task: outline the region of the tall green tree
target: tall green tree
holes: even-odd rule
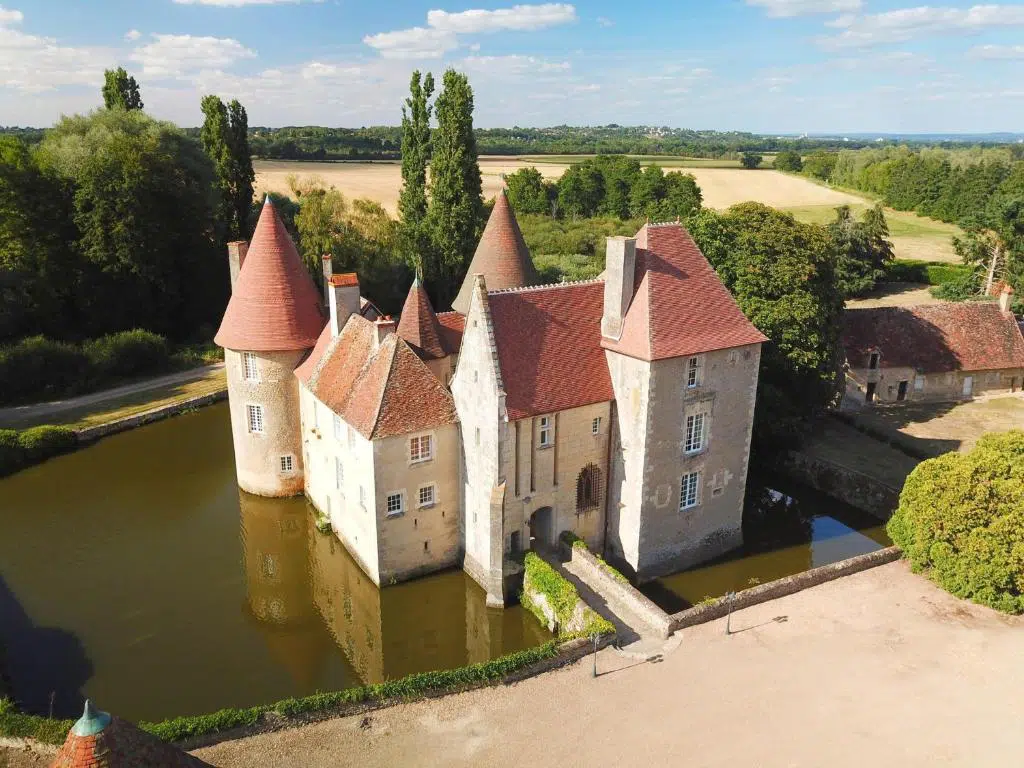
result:
[[[575,218],[587,218],[595,215],[604,198],[604,178],[600,169],[592,162],[572,164],[564,173],[558,183],[558,194],[557,199],[559,215]]]
[[[421,73],[417,70],[411,75],[410,94],[402,108],[401,171],[403,184],[398,203],[400,222],[399,242],[405,259],[416,272],[422,273],[425,259],[429,262],[434,261],[429,254],[432,244],[426,222],[428,207],[427,184],[427,170],[431,157],[431,138],[430,123],[432,108],[430,101],[435,86],[432,74],[428,72],[421,82]]]
[[[513,209],[519,214],[543,214],[550,213],[549,189],[545,183],[542,175],[535,167],[525,167],[505,176],[504,180],[507,187],[507,197]]]
[[[133,76],[129,76],[124,68],[119,67],[115,70],[105,70],[104,75],[105,80],[102,88],[102,92],[105,108],[110,109],[118,108],[128,110],[142,110],[144,105],[142,101],[139,87],[137,82]]]
[[[204,122],[200,132],[202,147],[213,164],[215,172],[215,185],[219,198],[217,208],[218,236],[221,241],[246,238],[249,234],[249,221],[255,176],[252,166],[247,134],[247,116],[244,107],[235,99],[228,106],[216,95],[206,95],[201,102]]]
[[[430,184],[430,199],[427,218],[433,242],[432,263],[424,264],[424,273],[438,309],[449,307],[457,291],[476,246],[484,220],[484,206],[482,198],[482,183],[472,117],[474,106],[473,93],[466,76],[450,69],[444,73],[442,90],[434,105],[438,126],[434,137]]]
[[[889,238],[889,231],[882,207],[878,205],[866,210],[859,221],[854,218],[848,205],[836,207],[836,218],[828,227],[836,248],[836,275],[838,289],[845,298],[861,295],[875,287],[876,283],[884,276],[887,266],[894,258],[893,246]]]
[[[834,403],[841,389],[840,321],[843,301],[835,276],[835,248],[827,228],[798,222],[790,215],[757,203],[742,203],[721,214],[705,209],[687,222],[691,234],[751,322],[771,340],[763,349],[754,428],[754,448],[763,460],[768,460],[797,441],[812,417]]]
[[[784,150],[777,154],[772,167],[776,170],[792,172],[801,172],[803,165],[802,158],[799,152],[792,150]]]
[[[747,151],[742,153],[740,160],[741,166],[746,169],[757,169],[761,164],[763,159],[762,155],[756,152]]]

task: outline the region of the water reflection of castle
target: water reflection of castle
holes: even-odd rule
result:
[[[544,630],[524,611],[486,608],[485,592],[459,569],[383,589],[378,588],[356,563],[336,537],[317,532],[304,499],[263,498],[240,492],[241,524],[247,591],[247,610],[258,621],[273,654],[298,683],[312,690],[332,644],[341,650],[358,677],[352,684],[378,682],[425,670],[451,668],[489,659],[518,648],[539,644],[545,639]]]

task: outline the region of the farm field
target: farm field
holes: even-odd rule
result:
[[[836,206],[847,204],[859,212],[871,204],[864,197],[814,183],[799,176],[763,169],[751,171],[738,168],[735,161],[646,156],[641,161],[660,163],[669,168],[684,168],[694,175],[703,193],[705,206],[723,210],[737,203],[752,200],[791,212],[797,219],[811,223],[824,223],[830,219]],[[400,164],[396,161],[368,162],[306,162],[256,160],[256,193],[272,192],[289,193],[288,177],[318,177],[350,198],[368,198],[379,202],[390,214],[395,215],[401,184]],[[907,213],[886,210],[897,258],[959,262],[948,240],[959,228]],[[502,187],[502,176],[524,167],[536,167],[546,179],[557,180],[571,163],[585,156],[485,156],[480,158],[484,196],[490,198]]]

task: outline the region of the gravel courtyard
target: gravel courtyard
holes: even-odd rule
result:
[[[607,648],[598,657],[600,677],[591,678],[591,658],[564,669],[508,687],[494,688],[373,712],[368,718],[346,718],[217,745],[196,752],[205,760],[226,768],[248,766],[313,767],[320,766],[684,766],[1020,766],[1024,744],[1024,621],[956,600],[897,562],[733,614],[731,637],[722,620],[684,631],[678,648],[658,661],[636,661]]]

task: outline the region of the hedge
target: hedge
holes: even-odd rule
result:
[[[332,711],[346,705],[390,702],[455,691],[502,679],[535,663],[558,656],[558,642],[550,641],[542,645],[505,655],[492,660],[451,670],[418,673],[396,680],[334,692],[317,693],[306,697],[284,699],[273,704],[237,709],[223,709],[210,714],[170,719],[155,723],[141,722],[139,727],[165,741],[176,742],[228,731],[236,728],[255,725],[266,713],[287,717]],[[33,738],[51,744],[61,744],[74,721],[50,719],[18,712],[9,700],[0,699],[0,736]]]
[[[25,338],[12,345],[0,346],[0,404],[34,402],[80,394],[115,385],[126,379],[197,366],[220,358],[220,353],[207,344],[173,350],[165,338],[149,331],[137,329],[108,335],[76,345],[39,336]]]
[[[962,279],[973,274],[973,268],[969,265],[913,260],[893,260],[886,265],[882,282],[906,282],[925,283],[935,286],[942,285],[957,279]]]
[[[583,610],[584,627],[574,631],[565,631],[564,627],[568,626],[574,616],[577,603],[581,600],[575,587],[563,577],[549,564],[535,553],[529,550],[524,556],[524,588],[519,600],[523,606],[537,617],[542,624],[547,625],[548,619],[540,608],[530,598],[531,591],[542,594],[553,611],[558,625],[558,636],[560,640],[614,633],[614,626],[588,606]]]
[[[0,429],[0,477],[7,475],[51,457],[73,450],[78,444],[77,436],[74,430],[63,426],[43,425],[21,431]]]
[[[899,506],[887,525],[887,530],[894,544],[899,546],[915,571],[925,571],[941,586],[954,595],[1009,613],[1024,614],[1024,430],[984,435],[968,454],[951,453],[920,463],[908,477],[901,493]]]

